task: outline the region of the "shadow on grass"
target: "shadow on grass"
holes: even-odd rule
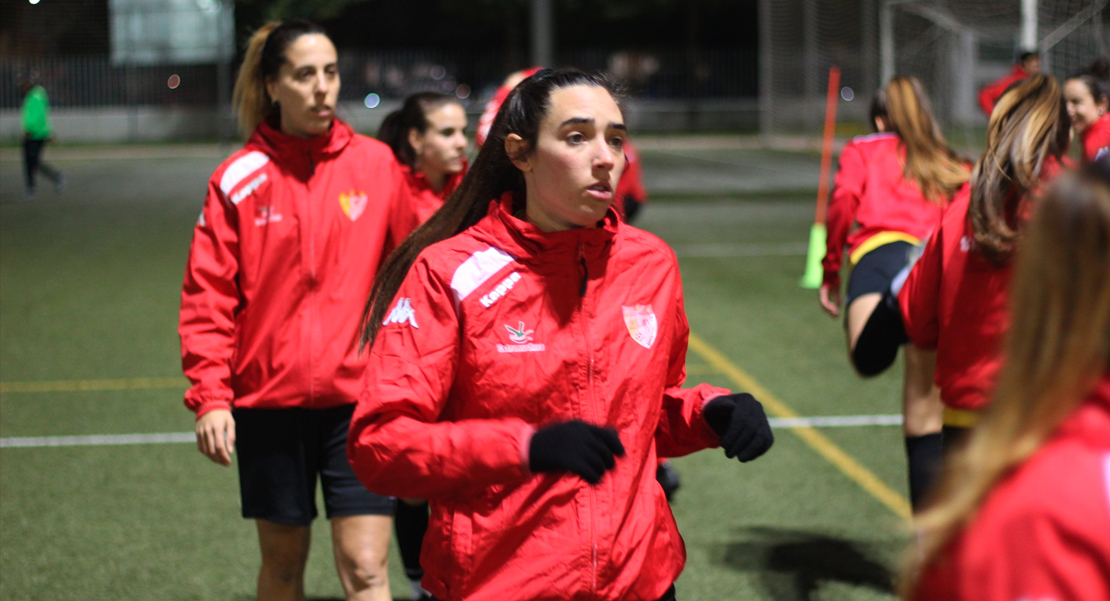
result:
[[[888,555],[902,546],[899,542],[869,542],[848,540],[816,532],[761,528],[752,528],[743,530],[744,541],[730,544],[722,548],[721,562],[728,567],[739,571],[755,573],[770,599],[777,601],[809,600],[824,584],[839,583],[893,594],[895,574],[888,566],[872,556],[877,554]]]

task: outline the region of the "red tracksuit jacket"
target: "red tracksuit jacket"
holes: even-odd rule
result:
[[[937,204],[926,199],[915,183],[903,177],[905,152],[897,135],[893,133],[879,133],[855,138],[842,151],[826,218],[827,251],[823,260],[824,282],[833,287],[839,287],[845,245],[850,256],[876,234],[893,232],[904,234],[913,241],[924,239],[938,226],[946,203]]]
[[[655,479],[658,456],[677,456],[720,444],[701,414],[704,403],[729,391],[704,385],[683,389],[688,332],[675,254],[656,237],[620,222],[613,210],[599,228],[545,233],[512,215],[508,194],[473,228],[425,250],[413,265],[373,346],[364,390],[352,420],[347,452],[357,475],[370,490],[383,494],[430,499],[432,516],[421,559],[426,572],[422,585],[438,598],[449,600],[655,600],[675,581],[685,563],[685,548],[662,490]],[[572,418],[616,428],[627,453],[596,487],[569,473],[530,473],[527,467],[529,443],[535,429]]]
[[[1096,160],[1110,156],[1110,114],[1104,114],[1086,130],[1081,135],[1084,159],[1088,162],[1093,162]]]
[[[409,194],[418,223],[424,223],[441,207],[459,185],[466,174],[466,169],[459,173],[449,175],[443,188],[438,192],[433,189],[424,174],[414,170],[406,165],[400,165],[409,189]]]
[[[989,119],[995,106],[1000,98],[1013,83],[1027,78],[1031,75],[1024,70],[1020,64],[1014,66],[1012,71],[998,80],[983,87],[980,91],[978,98],[979,104],[981,109]]]
[[[1007,298],[1013,268],[1010,261],[998,267],[972,249],[972,236],[967,222],[970,188],[965,186],[957,195],[940,227],[929,239],[922,255],[911,271],[899,295],[899,301],[907,334],[916,347],[938,351],[934,379],[940,388],[942,401],[949,407],[965,410],[979,410],[986,404],[1000,365],[999,346],[1008,324]]]
[[[923,574],[914,599],[921,601],[1104,601],[1110,598],[1110,374],[1106,375],[1082,406],[1075,411],[1040,450],[995,486],[971,523]]]
[[[285,135],[266,122],[259,126],[244,148],[227,159],[210,178],[205,206],[195,229],[184,280],[179,324],[184,372],[193,384],[184,397],[187,407],[201,415],[210,410],[232,406],[259,408],[324,408],[356,401],[367,357],[357,355],[358,319],[382,258],[415,226],[402,175],[387,145],[356,134],[338,119],[327,135],[306,139]]]
[[[942,401],[949,407],[962,410],[979,410],[985,406],[993,389],[1001,362],[999,354],[1003,335],[1009,326],[1008,298],[1012,272],[1012,261],[996,266],[973,249],[973,235],[968,222],[970,186],[965,186],[957,194],[938,229],[928,241],[922,255],[911,271],[899,295],[900,308],[908,336],[917,347],[938,351],[934,380],[939,387]],[[1060,164],[1049,158],[1042,170],[1042,182],[1048,182],[1060,171]],[[1019,210],[1028,215],[1029,207],[1023,203]]]

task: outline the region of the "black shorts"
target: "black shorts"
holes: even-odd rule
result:
[[[262,519],[281,524],[308,526],[316,516],[316,478],[320,475],[327,518],[360,515],[393,515],[394,499],[368,492],[355,475],[346,454],[349,423],[354,409],[354,403],[325,409],[234,409],[233,415],[236,423],[236,453],[238,460],[243,518]]]
[[[909,262],[912,254],[918,247],[906,241],[895,241],[880,246],[866,253],[854,267],[849,275],[845,307],[861,296],[870,293],[882,293],[889,289],[894,278]]]

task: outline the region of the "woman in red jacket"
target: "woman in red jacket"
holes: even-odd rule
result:
[[[705,385],[682,389],[688,336],[677,259],[660,239],[623,223],[611,204],[624,161],[622,149],[626,134],[622,113],[603,80],[580,72],[542,70],[520,84],[508,96],[474,165],[449,203],[406,241],[382,268],[366,311],[364,339],[372,346],[365,387],[351,426],[348,451],[355,471],[370,490],[395,496],[429,498],[433,515],[423,551],[424,587],[446,601],[572,599],[673,600],[673,585],[685,562],[684,546],[655,471],[659,456],[676,456],[719,445],[742,462],[757,458],[774,440],[761,405],[751,396]]]
[[[184,401],[195,414],[198,449],[216,463],[227,466],[237,451],[243,517],[256,519],[262,559],[258,583],[258,599],[303,599],[303,572],[308,553],[317,475],[321,478],[339,574],[347,599],[389,600],[386,564],[393,500],[366,492],[355,477],[345,455],[346,434],[367,358],[357,355],[358,326],[344,317],[359,309],[382,259],[412,228],[403,176],[386,145],[356,134],[334,115],[340,84],[335,47],[320,27],[302,20],[264,26],[251,38],[234,92],[242,132],[251,136],[244,148],[227,159],[211,177],[202,214],[195,228],[183,286],[179,329],[185,375],[193,382]]]
[[[388,145],[405,172],[420,223],[427,221],[443,204],[460,183],[467,169],[467,117],[461,104],[451,96],[434,92],[421,92],[406,97],[401,108],[389,114],[383,121],[378,133],[378,139]]]
[[[1110,63],[1105,59],[1100,59],[1091,65],[1087,71],[1071,77],[1065,82],[1064,93],[1067,103],[1067,110],[1074,130],[1080,137],[1085,161],[1092,162],[1100,158],[1110,155]]]
[[[1015,83],[1040,72],[1040,57],[1036,51],[1026,51],[1021,54],[1012,71],[1001,78],[985,86],[980,90],[978,98],[980,106],[985,116],[989,119],[998,101],[1003,94],[1007,90]]]
[[[936,351],[936,379],[944,406],[944,445],[946,450],[959,443],[991,396],[1000,362],[1000,344],[1009,324],[1007,306],[1012,270],[1011,258],[1041,185],[1055,176],[1069,147],[1069,122],[1059,84],[1050,76],[1034,75],[1016,85],[1000,99],[991,119],[986,150],[974,168],[969,191],[959,194],[935,235],[931,238],[897,296],[906,333],[915,346]]]
[[[884,291],[922,243],[938,225],[951,196],[968,180],[968,166],[948,147],[932,115],[929,101],[919,81],[911,77],[895,77],[876,95],[871,108],[871,121],[878,133],[853,139],[842,151],[827,218],[827,253],[823,261],[825,279],[818,296],[823,309],[833,317],[840,316],[840,275],[846,249],[851,270],[847,287],[845,324],[851,363],[862,376],[873,376],[886,369],[893,357],[877,359],[857,344]],[[904,431],[911,499],[916,508],[922,496],[923,483],[930,480],[940,461],[940,407],[932,380],[933,356],[907,346],[903,396]]]
[[[925,565],[915,562],[902,584],[905,600],[993,601],[1036,600],[1102,601],[1110,598],[1110,277],[1110,168],[1105,161],[1060,178],[1037,208],[1018,252],[1012,297],[1013,317],[1005,348],[1006,362],[991,404],[964,451],[955,456],[942,481],[937,502],[920,518]]]

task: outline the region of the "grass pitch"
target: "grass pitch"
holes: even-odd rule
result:
[[[193,224],[199,212],[208,176],[224,156],[218,149],[174,155],[172,146],[152,152],[126,148],[109,152],[47,150],[46,158],[69,174],[70,188],[60,197],[43,185],[37,200],[20,202],[21,166],[11,151],[0,160],[0,438],[189,433],[193,418],[183,407],[176,327],[181,280]],[[820,312],[814,291],[799,289],[818,173],[818,157],[802,153],[771,153],[714,138],[710,144],[641,141],[647,186],[653,195],[638,224],[666,239],[680,255],[691,329],[705,344],[801,416],[889,415],[899,412],[899,369],[866,383],[854,377],[846,360],[841,325]],[[189,443],[0,448],[0,599],[218,600],[251,600],[258,562],[254,525],[239,518],[236,472],[211,464]],[[906,540],[905,520],[788,429],[778,429],[774,450],[751,465],[741,465],[712,450],[675,460],[684,482],[673,507],[688,548],[688,565],[677,586],[680,600],[891,600],[892,578]],[[821,434],[897,495],[906,495],[900,427],[868,426],[821,429]],[[327,527],[317,522],[306,586],[310,599],[340,599],[342,594],[332,563]],[[702,380],[736,389],[735,376],[692,350],[688,360],[691,384]],[[409,597],[397,555],[390,566],[394,596]]]

